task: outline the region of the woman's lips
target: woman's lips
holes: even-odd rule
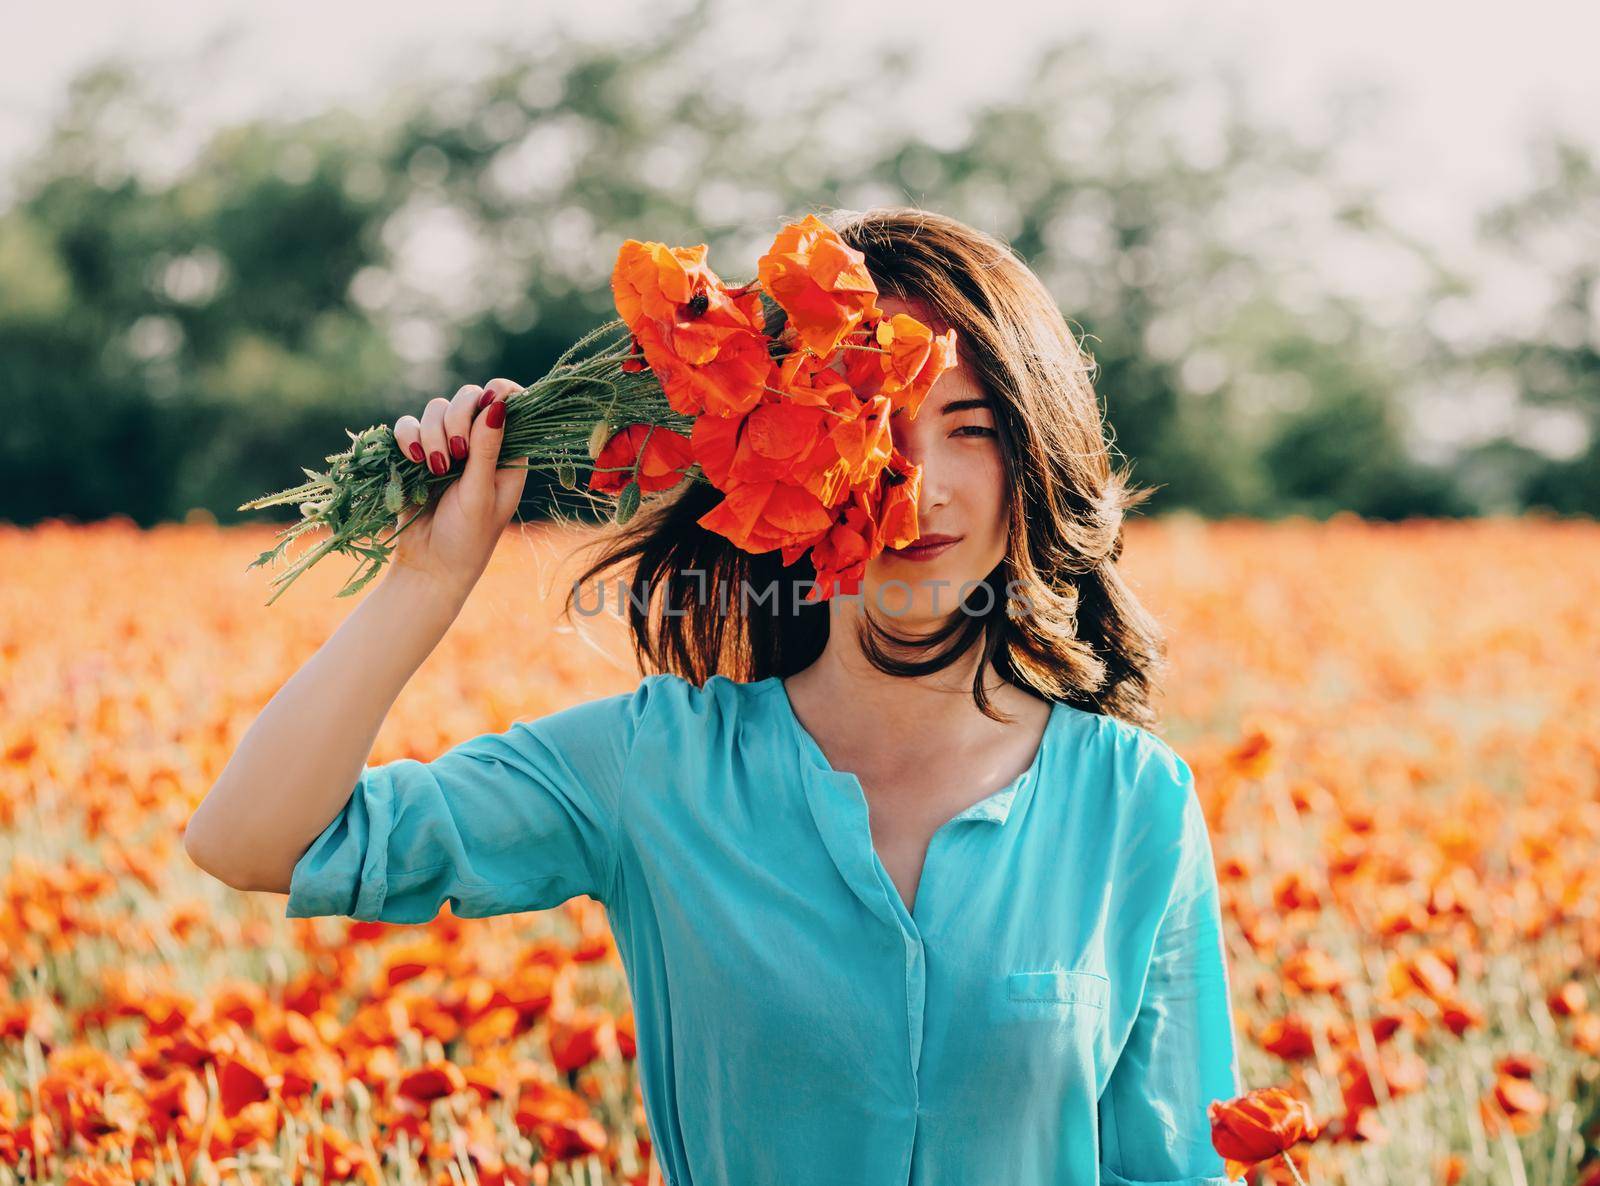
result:
[[[899,558],[914,561],[926,561],[938,557],[960,542],[960,537],[947,537],[926,542],[920,539],[907,547],[899,549],[886,549],[886,554]]]

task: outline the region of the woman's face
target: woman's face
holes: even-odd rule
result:
[[[975,614],[988,608],[985,593],[972,591],[1005,557],[1008,539],[1008,504],[1005,468],[997,436],[994,411],[976,374],[959,363],[942,374],[925,397],[914,420],[899,411],[890,418],[895,446],[922,470],[918,504],[919,541],[901,551],[885,550],[867,563],[860,593],[871,612],[897,633],[927,629],[956,610],[963,596],[972,597]],[[927,305],[882,295],[877,302],[885,314],[907,313],[941,333],[946,327]]]

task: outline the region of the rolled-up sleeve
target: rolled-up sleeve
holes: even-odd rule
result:
[[[1099,1102],[1102,1181],[1114,1186],[1231,1186],[1223,1159],[1211,1146],[1208,1104],[1239,1095],[1239,1074],[1216,875],[1208,830],[1188,765],[1163,743],[1149,772],[1170,782],[1162,797],[1179,813],[1176,874],[1156,934],[1143,995],[1134,1022]]]
[[[469,738],[431,761],[404,759],[364,769],[348,802],[301,855],[292,872],[286,917],[343,916],[370,921],[417,923],[433,920],[446,900],[459,917],[479,917],[551,908],[581,894],[610,905],[616,881],[618,820],[629,755],[659,677],[652,675],[631,692],[587,702],[501,732]]]

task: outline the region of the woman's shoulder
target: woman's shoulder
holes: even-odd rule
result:
[[[563,752],[598,750],[631,752],[641,740],[648,739],[680,750],[686,741],[716,736],[756,710],[753,706],[771,681],[746,684],[716,675],[699,685],[675,673],[655,673],[644,676],[633,689],[582,701],[556,711],[512,725],[512,740],[524,747],[552,747]]]
[[[1143,870],[1145,880],[1161,868],[1172,880],[1196,876],[1210,858],[1209,830],[1191,767],[1170,741],[1144,726],[1110,716],[1098,716],[1093,734],[1097,758],[1091,784],[1084,788],[1105,813],[1099,822],[1106,845],[1126,855],[1127,867]]]
[[[1122,810],[1132,815],[1177,820],[1186,812],[1194,795],[1194,777],[1191,767],[1170,742],[1147,727],[1107,714],[1082,713],[1091,719],[1092,734],[1110,776],[1109,782]]]
[[[702,683],[697,683],[677,673],[659,672],[645,675],[632,692],[620,694],[637,720],[667,727],[681,726],[694,717],[707,720],[730,721],[754,711],[762,697],[770,693],[774,680],[747,682],[737,681],[722,675],[712,675]]]

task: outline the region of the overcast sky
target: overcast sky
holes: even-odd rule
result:
[[[1392,117],[1372,134],[1351,167],[1384,185],[1399,215],[1431,234],[1450,235],[1466,209],[1514,189],[1527,173],[1519,143],[1534,124],[1557,124],[1600,144],[1600,74],[1594,52],[1600,41],[1600,5],[1569,0],[1525,0],[1513,6],[1396,0],[1346,0],[1335,6],[1277,0],[1080,0],[1072,4],[986,0],[982,3],[863,4],[853,0],[809,0],[803,5],[729,0],[717,22],[727,36],[756,40],[816,59],[816,76],[848,82],[850,63],[887,44],[914,47],[924,65],[923,81],[905,101],[929,121],[977,98],[1004,96],[1035,47],[1055,37],[1093,28],[1128,52],[1196,64],[1222,59],[1242,64],[1265,111],[1311,126],[1325,115],[1333,89],[1363,80],[1380,84],[1393,99]],[[0,60],[0,172],[38,139],[74,70],[116,49],[174,64],[212,52],[199,76],[205,83],[204,105],[192,115],[197,128],[259,111],[310,111],[332,99],[357,99],[397,73],[469,72],[483,63],[485,41],[536,43],[560,24],[599,34],[637,27],[637,15],[682,9],[681,0],[585,0],[577,5],[455,0],[450,4],[218,0],[129,0],[11,5]]]

